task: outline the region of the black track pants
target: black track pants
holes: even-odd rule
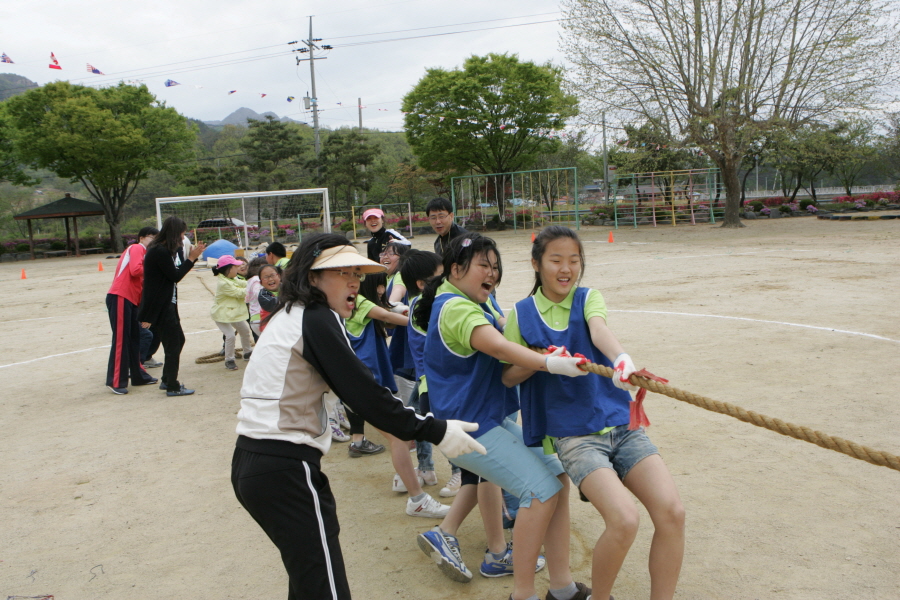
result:
[[[338,539],[339,530],[335,502],[328,480],[315,462],[257,453],[236,447],[232,464],[232,484],[238,500],[278,548],[289,577],[289,600],[347,600],[351,598],[342,555]]]

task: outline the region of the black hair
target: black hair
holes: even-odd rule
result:
[[[376,305],[389,311],[391,307],[386,296],[386,292],[378,293],[377,287],[382,286],[387,286],[387,276],[385,271],[380,273],[368,274],[364,280],[360,283],[359,294]],[[384,323],[377,319],[373,319],[375,329],[377,334],[383,338],[387,337]]]
[[[261,257],[257,256],[252,259],[249,263],[247,276],[248,280],[253,277],[259,274],[263,266],[268,264],[265,257]]]
[[[427,331],[437,288],[446,280],[452,272],[452,266],[456,265],[464,275],[470,267],[473,258],[481,254],[492,252],[497,256],[498,275],[495,286],[499,284],[502,278],[502,264],[499,251],[494,240],[476,233],[469,232],[451,240],[443,256],[443,264],[444,270],[442,275],[429,280],[416,306],[413,317],[415,323],[420,329]]]
[[[169,216],[163,223],[160,231],[156,235],[149,246],[163,245],[173,257],[183,245],[183,238],[187,228],[185,222],[179,218],[174,216]]]
[[[266,252],[267,254],[271,253],[279,258],[285,258],[287,253],[285,246],[280,242],[273,242],[266,247]]]
[[[328,305],[326,295],[310,281],[310,274],[312,265],[321,252],[330,248],[352,244],[345,236],[336,234],[319,233],[305,237],[293,255],[282,275],[278,307],[266,318],[270,319],[283,308],[288,312],[293,304],[299,304],[305,306],[320,304]]]
[[[411,249],[402,256],[399,271],[404,285],[407,289],[411,297],[419,294],[417,281],[422,280],[426,281],[432,277],[438,266],[442,264],[442,260],[441,256],[433,252]]]
[[[426,206],[425,211],[426,217],[432,212],[445,211],[451,214],[453,213],[453,207],[451,203],[448,199],[441,197],[436,197],[429,201]]]
[[[217,276],[220,274],[226,275],[231,267],[240,267],[232,263],[226,266],[220,267],[216,266],[211,268],[213,276]]]
[[[154,227],[150,226],[147,226],[140,229],[138,233],[138,240],[144,237],[149,236],[156,236],[160,231]]]
[[[576,232],[569,228],[562,226],[555,225],[544,228],[536,237],[532,246],[531,257],[540,267],[542,258],[546,250],[547,244],[558,239],[567,238],[574,240],[577,244],[581,263],[581,267],[576,285],[579,283],[584,273],[585,259],[583,245]],[[535,283],[529,295],[534,295],[542,283],[539,270],[535,272]]]
[[[396,240],[394,240],[387,243],[384,247],[383,252],[392,249],[397,256],[402,256],[411,249],[411,244],[405,244]]]

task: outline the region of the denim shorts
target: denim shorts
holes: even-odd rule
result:
[[[558,476],[565,472],[558,458],[554,455],[545,455],[542,448],[530,448],[524,445],[521,426],[507,418],[501,426],[497,426],[476,438],[487,450],[486,456],[474,452],[459,456],[453,459],[454,464],[479,476],[497,485],[519,499],[520,506],[529,507],[533,497],[545,503],[563,488]]]
[[[620,425],[604,435],[595,434],[560,438],[555,442],[559,458],[572,481],[579,489],[583,480],[592,472],[601,468],[609,468],[615,470],[620,480],[624,480],[629,471],[643,459],[654,454],[659,454],[658,449],[648,438],[643,428],[630,432],[627,425]]]

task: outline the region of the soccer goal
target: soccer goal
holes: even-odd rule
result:
[[[331,233],[333,224],[327,188],[302,189],[156,198],[158,228],[168,216],[176,216],[186,223],[189,237],[195,242],[199,240],[210,242],[219,239],[228,239],[240,247],[247,248],[266,242],[280,241],[288,243],[301,241],[303,234],[319,231]]]

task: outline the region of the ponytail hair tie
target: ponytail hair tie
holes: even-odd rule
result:
[[[312,256],[315,258],[319,257],[321,253],[321,249],[320,248],[316,248],[312,253]]]
[[[472,242],[472,238],[467,238],[462,241],[461,246],[464,248],[471,246]]]

